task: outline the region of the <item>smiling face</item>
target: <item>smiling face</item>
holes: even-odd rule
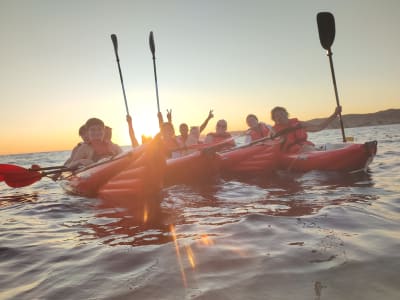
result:
[[[216,125],[216,133],[218,134],[222,134],[226,132],[227,128],[227,122],[224,120],[219,120]]]
[[[246,120],[247,125],[251,128],[254,128],[258,126],[258,120],[256,116],[252,115],[248,115],[246,119]]]
[[[93,125],[88,128],[88,135],[89,141],[102,141],[103,139],[104,134],[105,130],[104,126],[99,125],[101,124],[95,124],[97,125]]]
[[[182,123],[179,127],[180,134],[184,137],[187,137],[188,135],[189,128],[188,130],[188,125],[184,123]]]
[[[287,124],[289,120],[288,118],[288,114],[285,108],[281,107],[275,107],[271,112],[271,117],[275,124]]]

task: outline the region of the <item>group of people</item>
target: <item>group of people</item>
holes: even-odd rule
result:
[[[287,152],[297,152],[308,151],[314,149],[314,144],[307,139],[307,132],[314,132],[322,130],[338,116],[341,112],[341,107],[338,105],[332,115],[319,124],[315,125],[305,122],[300,121],[296,118],[290,118],[287,110],[283,107],[276,107],[271,110],[271,118],[275,124],[271,126],[259,121],[256,115],[250,113],[246,118],[246,122],[249,128],[244,133],[247,137],[248,142],[272,138],[279,136],[281,143],[281,150]],[[172,111],[167,109],[167,117],[168,121],[164,122],[162,114],[159,111],[158,116],[160,131],[166,152],[166,157],[177,157],[195,150],[202,144],[215,144],[220,146],[219,149],[235,147],[235,142],[231,134],[227,131],[228,127],[227,121],[223,119],[218,120],[216,124],[215,131],[208,133],[203,141],[200,140],[200,135],[207,126],[209,121],[214,117],[213,110],[210,110],[208,115],[204,122],[199,126],[194,126],[190,127],[185,123],[180,124],[179,129],[180,135],[176,136],[172,120]],[[90,118],[79,130],[79,134],[82,140],[72,151],[69,159],[65,162],[65,166],[69,168],[75,168],[81,166],[86,166],[107,157],[114,156],[122,152],[122,149],[111,141],[112,135],[112,129],[104,125],[103,121],[97,118]],[[131,117],[128,114],[127,119],[132,147],[139,146],[133,130]]]
[[[314,132],[322,130],[338,116],[341,112],[341,106],[337,107],[332,115],[319,124],[316,125],[300,121],[296,118],[290,118],[286,108],[277,106],[271,110],[271,119],[276,123],[272,126],[258,120],[257,116],[253,114],[249,114],[246,118],[246,122],[249,128],[245,132],[247,142],[263,139],[267,139],[280,136],[281,142],[281,150],[287,152],[295,152],[308,151],[314,149],[314,144],[307,140],[307,132]],[[220,149],[235,147],[235,142],[232,136],[227,130],[227,121],[223,119],[218,120],[216,124],[215,132],[208,133],[203,141],[200,140],[200,134],[206,127],[210,119],[214,117],[212,109],[208,116],[201,126],[194,126],[189,129],[187,123],[182,123],[179,127],[180,135],[176,136],[172,120],[172,115],[171,110],[167,110],[167,116],[168,122],[164,122],[161,112],[158,115],[161,131],[169,157],[175,157],[181,155],[183,150],[186,154],[188,149],[195,149],[198,144],[221,144]]]

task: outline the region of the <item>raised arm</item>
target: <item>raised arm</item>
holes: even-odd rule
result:
[[[200,133],[205,129],[210,119],[212,119],[214,117],[213,112],[213,110],[210,110],[207,118],[206,119],[201,125],[199,129],[200,131]]]
[[[341,106],[337,106],[333,114],[329,117],[323,121],[319,124],[314,124],[316,125],[310,124],[309,124],[306,122],[301,122],[301,125],[306,131],[311,132],[316,132],[321,130],[327,127],[332,121],[336,119],[336,118],[341,112]]]
[[[131,142],[132,147],[136,147],[140,145],[139,144],[135,136],[134,129],[133,131],[132,119],[130,115],[127,115],[126,117],[127,123],[128,121],[129,134]]]

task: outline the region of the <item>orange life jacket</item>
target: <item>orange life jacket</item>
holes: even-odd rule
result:
[[[250,128],[248,129],[248,133],[250,136],[252,141],[263,138],[264,137],[270,136],[271,132],[270,128],[264,123],[259,123],[257,127],[255,128]]]
[[[281,149],[286,152],[296,152],[300,151],[303,145],[314,145],[313,143],[307,140],[307,132],[303,127],[298,129],[281,136],[282,140]],[[275,133],[278,133],[283,130],[289,128],[293,128],[300,125],[300,121],[295,118],[291,118],[287,124],[278,124],[274,126]]]
[[[226,132],[222,134],[212,133],[208,133],[207,136],[211,136],[212,138],[210,144],[217,144],[222,142],[228,139],[231,139],[232,137],[230,133]],[[232,138],[232,140],[228,141],[217,148],[219,149],[219,150],[231,148],[231,147],[235,146],[235,142]]]

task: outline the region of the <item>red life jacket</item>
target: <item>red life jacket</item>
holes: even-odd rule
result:
[[[222,142],[228,139],[232,138],[232,137],[230,133],[226,132],[222,134],[212,133],[208,133],[207,136],[211,136],[212,138],[211,142],[208,144],[217,144]],[[217,148],[220,150],[230,148],[234,146],[235,146],[235,141],[232,139],[232,140],[223,144],[219,147]]]
[[[92,160],[96,162],[103,158],[104,158],[115,155],[116,153],[113,152],[110,143],[102,141],[96,141],[94,142],[90,142],[89,144],[93,150],[94,151],[93,154]]]
[[[296,130],[282,136],[282,140],[281,149],[286,152],[296,152],[300,151],[303,145],[314,145],[313,143],[307,140],[307,133],[304,128],[300,128]],[[300,125],[300,121],[295,118],[291,118],[287,124],[278,124],[274,126],[274,130],[278,133],[283,130],[287,128],[292,128]]]
[[[271,135],[271,131],[269,127],[264,123],[259,123],[257,127],[255,128],[250,128],[248,129],[248,133],[250,136],[252,141],[260,139]]]

